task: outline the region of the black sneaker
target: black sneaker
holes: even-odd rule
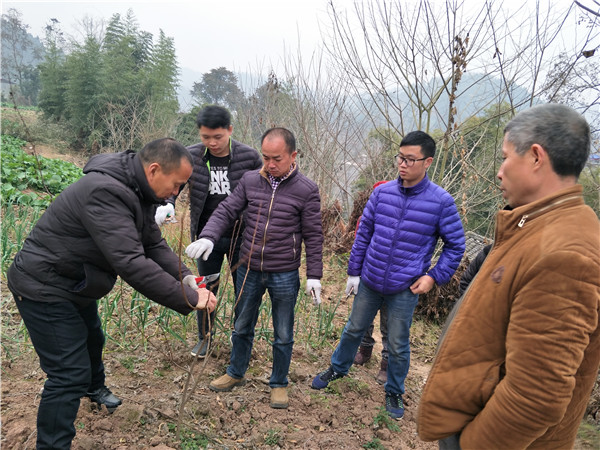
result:
[[[209,339],[201,339],[194,347],[191,351],[191,355],[201,359],[205,358],[208,350],[209,345],[208,344]]]
[[[313,380],[311,386],[314,389],[318,389],[318,390],[326,388],[330,382],[331,382],[342,377],[346,375],[339,373],[335,372],[331,365],[328,369],[318,374]]]
[[[402,398],[402,394],[395,394],[386,392],[385,403],[386,410],[389,416],[394,419],[401,419],[404,414],[404,407]]]
[[[93,402],[97,404],[99,408],[103,405],[105,405],[110,414],[111,414],[118,406],[122,404],[122,401],[112,393],[108,387],[104,386],[98,389],[93,391],[87,392],[86,396]]]

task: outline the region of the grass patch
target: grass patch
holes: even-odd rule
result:
[[[579,450],[590,449],[596,449],[600,448],[600,426],[596,424],[586,422],[584,419],[579,428],[577,435],[577,440],[575,448]]]
[[[368,384],[364,382],[354,378],[346,376],[333,381],[325,388],[325,391],[334,394],[341,396],[346,393],[354,392],[360,395],[370,395],[370,389]]]
[[[373,422],[375,428],[381,428],[385,426],[387,428],[391,431],[398,432],[402,431],[396,420],[392,419],[388,414],[384,407],[380,407],[378,410],[378,414],[374,417]]]
[[[414,318],[413,321],[410,332],[410,342],[412,354],[421,361],[427,363],[432,362],[434,357],[442,327],[441,325],[432,322],[428,320]]]
[[[364,444],[363,444],[362,448],[369,449],[381,450],[385,450],[385,448],[381,442],[379,438],[374,437],[372,440]]]
[[[267,431],[264,437],[264,444],[271,446],[277,446],[282,444],[284,440],[284,435],[280,428],[272,428]]]

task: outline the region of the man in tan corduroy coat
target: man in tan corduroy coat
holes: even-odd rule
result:
[[[527,448],[554,449],[572,448],[597,374],[600,361],[600,226],[596,214],[584,203],[578,177],[589,157],[591,137],[589,125],[582,116],[567,106],[546,103],[521,112],[506,126],[502,151],[503,160],[498,173],[502,195],[509,206],[498,213],[493,247],[478,273],[451,313],[440,339],[436,356],[420,402],[417,419],[419,437],[426,441],[439,441],[440,449],[518,449]]]

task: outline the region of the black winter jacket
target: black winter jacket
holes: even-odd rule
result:
[[[201,230],[198,230],[198,223],[208,195],[210,178],[210,172],[207,165],[208,157],[206,145],[200,143],[187,147],[194,159],[193,172],[188,182],[190,189],[190,230],[192,242],[198,239]],[[235,140],[231,139],[231,144],[230,159],[228,171],[228,176],[232,193],[246,171],[258,169],[262,167],[262,159],[258,151],[251,147]],[[168,201],[175,204],[175,199],[173,198]]]
[[[43,302],[68,301],[83,304],[99,299],[111,290],[118,275],[136,290],[151,299],[185,315],[192,311],[186,299],[194,306],[197,302],[197,295],[194,289],[183,285],[179,280],[192,273],[179,260],[162,237],[154,218],[156,206],[160,201],[148,184],[141,162],[134,151],[120,153],[96,155],[84,167],[84,177],[67,188],[56,198],[39,220],[17,254],[7,274],[9,288],[15,296]]]
[[[478,272],[481,266],[485,260],[493,244],[488,244],[477,254],[473,261],[471,261],[469,265],[462,275],[459,282],[459,295],[462,295]]]
[[[299,269],[301,261],[301,245],[304,240],[306,255],[307,278],[320,279],[323,271],[322,256],[323,235],[318,186],[296,168],[289,177],[282,181],[274,192],[264,169],[245,173],[234,191],[219,206],[214,212],[200,235],[201,238],[207,238],[214,242],[218,241],[222,234],[237,218],[243,210],[245,227],[239,260],[252,270],[264,272],[284,272]]]

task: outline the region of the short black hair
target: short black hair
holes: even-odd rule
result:
[[[224,107],[216,105],[207,105],[199,111],[196,119],[196,123],[199,129],[203,126],[212,129],[224,128],[228,129],[231,125],[232,118],[230,112]]]
[[[193,160],[191,155],[184,145],[172,138],[162,138],[149,142],[137,153],[144,167],[157,162],[161,167],[164,173],[168,174],[180,167],[182,158],[186,158],[192,167],[193,165]]]
[[[286,145],[287,149],[290,154],[296,150],[296,140],[292,132],[285,128],[281,127],[275,127],[265,131],[260,140],[262,146],[263,141],[268,137],[277,136],[283,139]]]
[[[436,145],[434,140],[431,136],[426,133],[422,131],[414,131],[407,134],[402,140],[399,147],[408,146],[420,146],[422,153],[426,158],[430,157],[434,157],[436,149]]]

